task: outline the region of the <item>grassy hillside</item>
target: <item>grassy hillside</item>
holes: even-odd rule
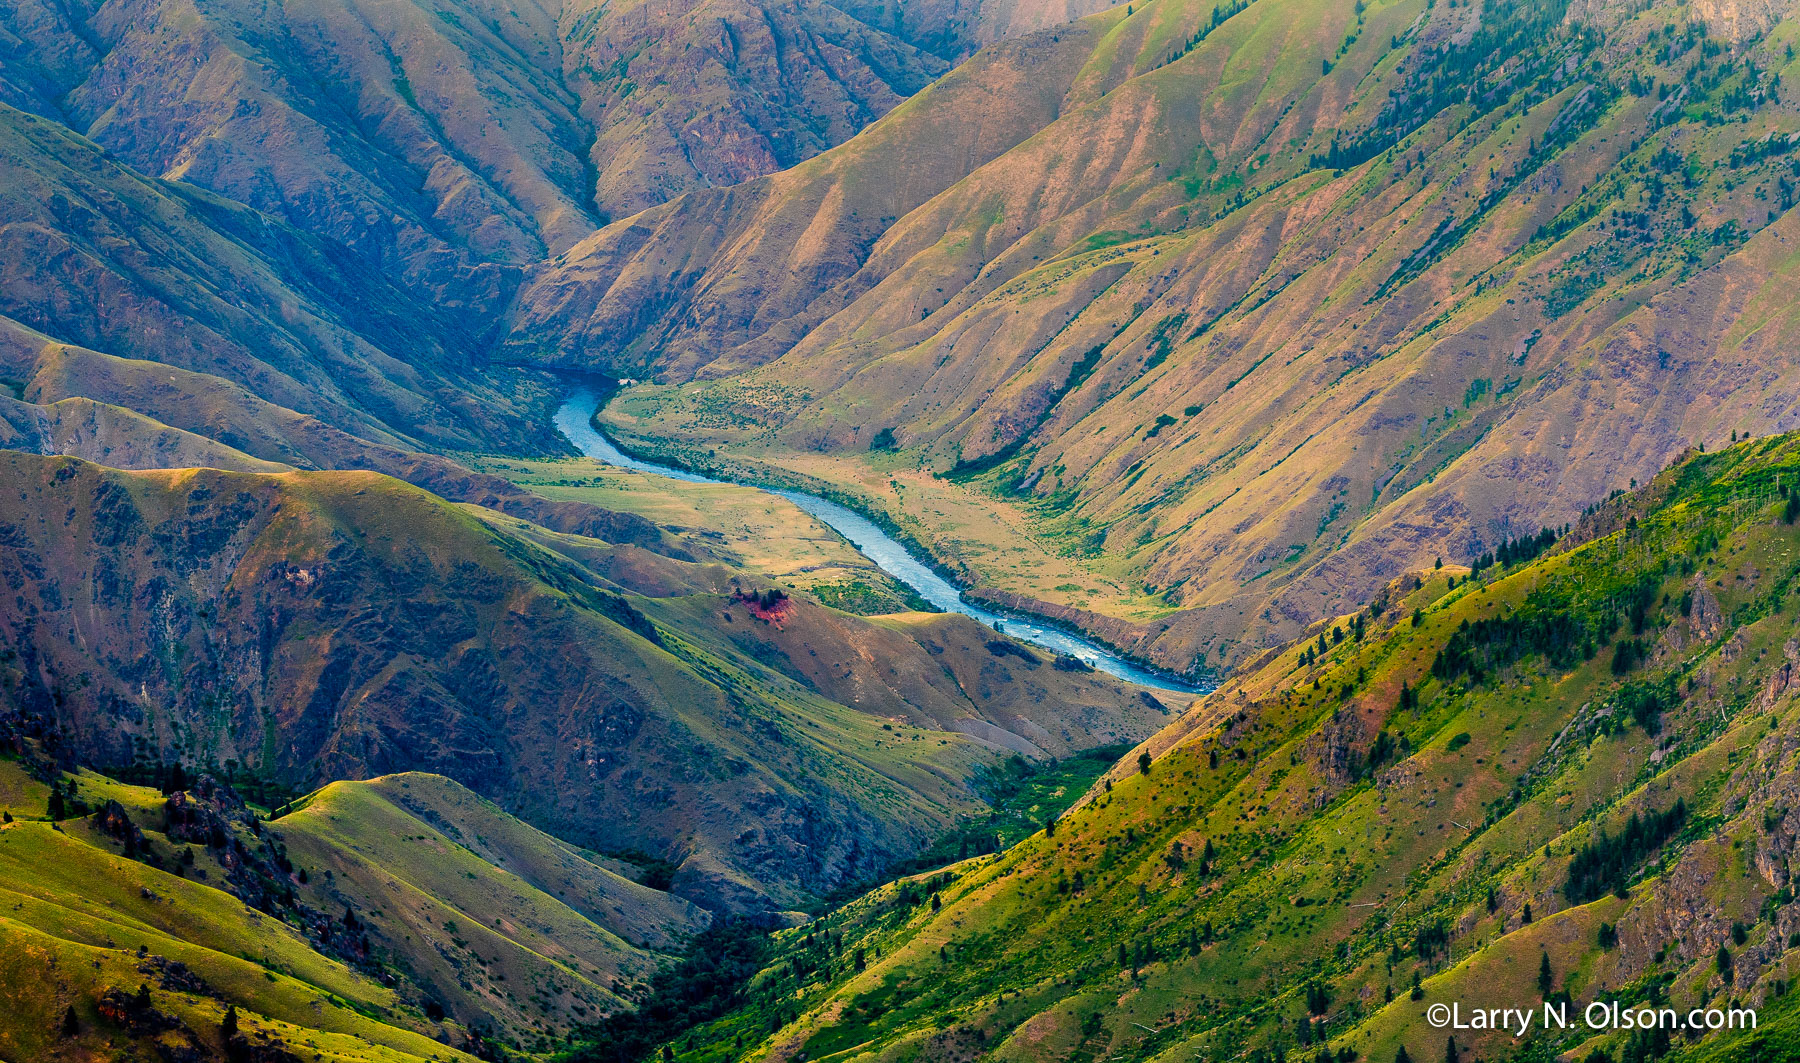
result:
[[[470,336],[460,322],[332,241],[179,181],[162,179],[162,168],[140,171],[64,125],[0,104],[0,200],[10,221],[0,240],[0,315],[7,363],[0,371],[10,386],[30,380],[15,360],[21,327],[54,341],[227,379],[263,398],[377,443],[458,448],[557,449],[555,436],[532,419],[543,392],[514,371],[469,366]]]
[[[202,469],[124,472],[68,458],[0,451],[0,519],[9,543],[0,563],[16,592],[0,605],[0,720],[26,734],[56,738],[71,761],[120,770],[175,763],[241,768],[275,792],[417,769],[447,775],[534,823],[599,852],[639,852],[673,867],[673,889],[714,909],[761,910],[801,907],[924,847],[960,815],[982,807],[972,781],[1002,755],[1047,756],[1144,737],[1163,723],[1168,708],[1101,675],[1067,672],[958,615],[870,621],[835,611],[714,561],[691,561],[642,518],[615,515],[618,527],[651,529],[650,547],[551,529],[365,472],[236,473]],[[537,499],[542,505],[607,514],[591,505]]]
[[[845,540],[783,499],[756,489],[726,485],[692,484],[637,472],[586,458],[532,461],[509,458],[485,458],[475,464],[481,471],[507,477],[532,493],[552,500],[587,503],[609,510],[636,514],[662,527],[684,533],[690,549],[701,543],[707,552],[737,570],[760,575],[783,586],[803,590],[825,604],[847,612],[876,615],[931,608],[902,584],[885,574]]]
[[[377,951],[394,956],[410,982],[431,988],[439,1007],[514,1042],[545,1051],[573,1026],[627,1007],[659,959],[709,922],[705,912],[601,867],[594,858],[537,831],[444,777],[410,773],[360,782],[334,782],[283,813],[273,826],[291,859],[309,870],[307,896],[327,911],[355,911]]]
[[[1475,574],[1458,565],[1401,576],[1367,610],[1323,622],[1303,640],[1267,654],[1115,767],[1074,809],[1006,854],[962,861],[885,887],[819,920],[777,935],[778,948],[735,1012],[675,1037],[680,1059],[1172,1059],[1363,1058],[1443,1058],[1445,1034],[1422,1021],[1430,1003],[1538,1007],[1541,972],[1579,1008],[1594,999],[1760,1008],[1758,1033],[1662,1043],[1576,1029],[1515,1044],[1504,1034],[1458,1032],[1464,1058],[1548,1058],[1548,1052],[1601,1050],[1611,1058],[1784,1058],[1799,1047],[1800,1020],[1787,993],[1800,923],[1790,880],[1796,715],[1800,438],[1784,436],[1688,456],[1644,487],[1592,509],[1563,537],[1513,549]]]
[[[1485,3],[1151,0],[978,56],[836,151],[728,195],[701,193],[602,231],[539,273],[523,293],[508,350],[565,365],[597,365],[662,382],[628,390],[605,411],[610,432],[692,463],[822,480],[887,513],[1000,600],[1039,606],[1171,667],[1243,662],[1438,557],[1466,563],[1515,536],[1566,523],[1611,490],[1648,478],[1689,445],[1794,428],[1788,314],[1796,178],[1788,150],[1800,117],[1787,89],[1797,25],[1782,5]],[[962,117],[978,107],[993,150],[926,151],[970,132]]]
[[[18,1059],[227,1058],[387,1061],[494,1058],[497,1045],[530,1052],[594,1015],[616,1010],[671,949],[670,933],[697,929],[705,919],[686,903],[620,878],[439,776],[413,775],[331,785],[280,819],[265,822],[209,780],[174,796],[89,773],[57,773],[27,747],[27,757],[0,760],[0,799],[9,818],[0,827],[0,933],[7,941],[0,973],[9,1004],[0,1017],[0,1053]],[[511,983],[490,999],[465,989],[464,964]],[[489,837],[508,864],[503,870],[453,839]],[[591,919],[550,894],[577,892]],[[390,931],[404,917],[409,934]],[[487,911],[505,912],[488,926]]]
[[[255,458],[205,437],[166,426],[136,411],[83,398],[69,398],[40,406],[0,397],[0,442],[10,449],[41,453],[61,453],[116,467],[138,468],[207,466],[245,472],[280,472],[285,466]]]

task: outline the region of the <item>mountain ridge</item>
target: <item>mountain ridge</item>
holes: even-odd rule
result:
[[[1172,671],[1239,662],[1435,557],[1468,561],[1510,539],[1571,520],[1588,504],[1655,472],[1689,445],[1794,427],[1781,305],[1793,232],[1791,143],[1800,126],[1780,90],[1793,14],[1783,6],[1714,9],[1730,39],[1650,10],[1498,4],[1492,12],[1397,2],[1318,17],[1306,3],[1261,0],[1240,10],[1166,1],[1101,15],[1046,35],[1081,53],[1088,93],[1021,123],[1005,151],[947,171],[907,212],[823,253],[783,218],[815,213],[826,175],[880,166],[887,137],[921,138],[955,85],[989,76],[977,60],[845,145],[728,203],[699,197],[604,231],[552,263],[524,289],[507,351],[661,380],[629,389],[607,407],[607,428],[631,445],[696,462],[713,453],[820,477],[901,523],[982,592],[1075,621]],[[966,542],[951,506],[1065,566],[1036,575]],[[692,241],[713,241],[701,271],[667,269]],[[1062,587],[1119,586],[1097,598]]]
[[[293,788],[409,770],[433,770],[482,792],[523,818],[590,848],[647,851],[677,867],[674,889],[720,910],[751,912],[792,907],[909,854],[978,802],[975,783],[1000,749],[1043,758],[1147,734],[1165,712],[1104,677],[1058,671],[1031,651],[998,653],[994,634],[958,615],[885,625],[794,598],[763,620],[736,601],[767,586],[716,561],[685,561],[656,528],[647,548],[550,531],[369,472],[234,473],[202,469],[121,472],[69,458],[0,452],[0,474],[18,489],[0,516],[10,549],[0,559],[19,591],[0,610],[13,653],[0,686],[7,718],[31,734],[62,734],[66,755],[102,768],[134,763],[144,748],[158,761],[241,762]],[[607,512],[569,501],[546,507]]]
[[[1015,848],[903,877],[810,924],[779,932],[762,968],[726,1015],[663,1031],[663,1042],[689,1059],[834,1059],[1351,1058],[1434,1058],[1447,1033],[1422,1021],[1427,1005],[1538,1008],[1545,999],[1676,1007],[1754,1007],[1758,1027],[1691,1036],[1586,1028],[1534,1032],[1524,1045],[1499,1030],[1448,1031],[1460,1058],[1679,1059],[1784,1058],[1800,1035],[1790,984],[1797,921],[1789,865],[1796,643],[1793,633],[1796,438],[1791,434],[1686,457],[1646,486],[1606,502],[1535,558],[1410,573],[1369,606],[1268,654],[1117,764],[1067,812]]]

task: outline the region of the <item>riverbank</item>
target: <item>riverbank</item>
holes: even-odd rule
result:
[[[631,453],[600,432],[594,416],[603,404],[593,391],[576,390],[556,413],[555,424],[579,449],[594,460],[691,482],[730,483],[760,489],[787,499],[843,536],[876,566],[940,608],[965,614],[1020,640],[1081,661],[1118,678],[1159,689],[1188,694],[1204,693],[1212,688],[1206,681],[1173,675],[1040,616],[993,611],[975,604],[966,597],[953,572],[949,573],[884,514],[866,512],[842,492],[791,473],[784,475],[761,469],[747,477],[741,463],[712,461],[705,471],[696,471],[684,457],[657,452],[652,459]]]

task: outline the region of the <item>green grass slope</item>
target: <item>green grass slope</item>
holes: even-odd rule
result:
[[[619,875],[601,858],[538,831],[449,779],[417,772],[331,785],[270,812],[246,806],[208,779],[175,796],[89,771],[57,772],[29,739],[0,763],[0,931],[9,942],[0,973],[11,995],[0,1025],[0,1048],[12,1059],[128,1058],[135,1048],[235,1059],[268,1040],[267,1061],[306,1058],[377,1060],[539,1057],[562,1049],[574,1031],[634,1005],[648,980],[712,920],[691,903]],[[135,994],[141,982],[152,991],[149,1011],[108,1002],[109,988]],[[250,1046],[230,1047],[219,1024],[230,1005]],[[73,1007],[77,1029],[64,1033],[64,1013]]]
[[[1789,875],[1797,725],[1800,440],[1787,435],[1686,457],[1643,488],[1597,507],[1539,557],[1526,550],[1475,575],[1455,567],[1399,577],[1369,609],[1322,623],[1303,640],[1267,654],[1131,755],[1053,825],[1000,856],[974,858],[889,885],[820,920],[777,935],[777,950],[738,1009],[671,1042],[683,1059],[935,1060],[1264,1059],[1443,1057],[1445,1034],[1423,1021],[1428,1005],[1540,1006],[1540,964],[1577,1014],[1589,1001],[1759,1008],[1758,1032],[1665,1041],[1582,1028],[1514,1041],[1487,1031],[1455,1033],[1463,1058],[1530,1059],[1600,1050],[1610,1058],[1787,1058],[1800,1020],[1787,993],[1800,923]]]
[[[410,773],[360,782],[334,782],[299,803],[272,825],[292,860],[309,871],[309,885],[301,894],[329,911],[356,911],[378,950],[394,957],[412,984],[427,988],[446,1011],[516,1043],[547,1049],[575,1025],[623,1008],[666,951],[705,927],[709,917],[689,903],[623,878],[441,776]]]
[[[460,1047],[470,1045],[467,1025],[425,1017],[419,985],[380,976],[382,963],[351,964],[323,952],[291,908],[256,909],[229,888],[232,848],[176,841],[161,831],[162,794],[90,774],[51,777],[73,795],[60,824],[47,820],[51,791],[14,758],[0,764],[9,821],[0,826],[0,929],[7,941],[0,970],[9,1003],[0,1019],[0,1052],[18,1059],[112,1059],[190,1051],[194,1058],[223,1058],[230,1052],[266,1051],[268,1059],[396,1060],[469,1059]],[[125,797],[140,840],[130,856],[117,836],[98,826],[101,803]],[[232,1050],[221,1026],[227,1006],[236,1008],[241,1046]],[[133,996],[147,986],[148,1006],[119,1005],[109,999],[109,990]],[[373,851],[395,848],[399,839],[375,834],[360,840]],[[231,833],[259,851],[266,843],[248,829]]]

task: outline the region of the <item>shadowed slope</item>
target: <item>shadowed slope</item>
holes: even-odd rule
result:
[[[851,644],[880,644],[855,667],[887,697],[862,707],[841,680],[815,681],[796,663],[805,646],[719,638],[715,633],[765,622],[732,608],[730,571],[523,524],[365,471],[248,475],[208,470],[123,473],[74,460],[1,451],[3,563],[20,590],[0,611],[15,657],[2,687],[9,714],[34,733],[64,730],[69,754],[98,765],[135,763],[143,747],[162,760],[237,761],[296,785],[419,769],[448,775],[544,828],[596,849],[645,851],[679,866],[675,889],[715,907],[758,909],[797,905],[846,881],[864,878],[929,841],[958,812],[978,805],[971,783],[999,749],[1062,751],[1145,735],[1164,713],[1112,682],[1058,671],[1033,655],[992,653],[971,624],[927,622],[935,648],[805,602],[787,601],[773,623],[816,644],[823,660],[856,660]],[[605,574],[652,572],[667,600],[627,599]]]
[[[473,448],[498,445],[552,452],[562,444],[529,417],[541,394],[510,374],[481,372],[470,360],[461,330],[340,248],[186,185],[143,177],[59,125],[0,105],[0,313],[37,334],[39,341],[7,339],[8,353],[54,340],[225,378],[262,397],[377,443]]]

